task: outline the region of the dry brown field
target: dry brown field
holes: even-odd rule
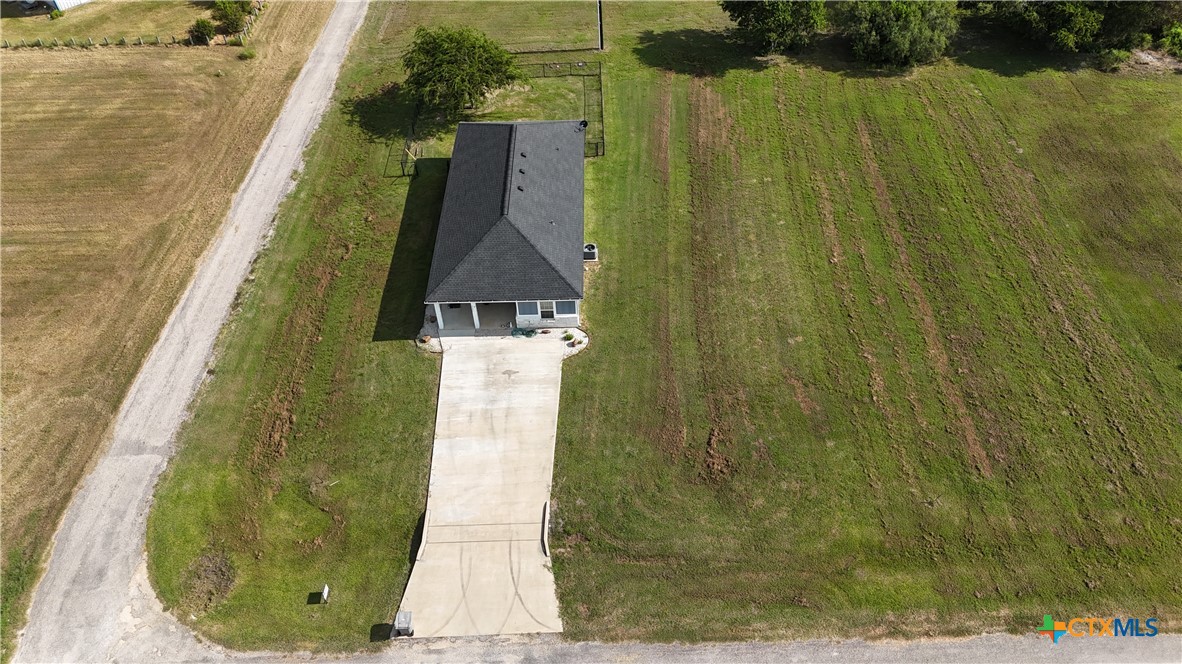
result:
[[[233,196],[332,8],[327,2],[275,2],[261,18],[251,46],[259,53],[254,60],[239,60],[236,47],[179,48],[33,49],[0,53],[0,292],[3,409],[0,531],[6,576],[3,596],[5,615],[22,614],[50,537],[77,484],[105,446],[109,428],[125,392],[228,209]],[[6,620],[4,635],[7,643],[15,626]]]

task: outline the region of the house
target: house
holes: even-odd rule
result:
[[[53,8],[64,12],[65,11],[90,2],[93,0],[48,0],[48,4]]]
[[[425,299],[429,315],[435,315],[441,336],[509,332],[510,328],[578,327],[583,290],[584,172],[583,168],[585,123],[577,121],[548,121],[544,122],[459,123],[451,160]]]

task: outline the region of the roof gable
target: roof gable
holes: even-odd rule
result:
[[[477,245],[431,292],[428,301],[486,301],[552,299],[578,299],[582,297],[581,279],[577,284],[571,284],[525,237],[507,217],[493,226]],[[506,298],[505,293],[513,293],[512,297]]]

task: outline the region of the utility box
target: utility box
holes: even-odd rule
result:
[[[414,634],[412,623],[412,615],[411,611],[398,610],[396,614],[395,619],[393,624],[392,635],[396,637],[401,636],[412,637]]]

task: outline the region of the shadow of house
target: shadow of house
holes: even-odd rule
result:
[[[409,340],[415,339],[422,325],[425,309],[424,303],[436,232],[441,210],[449,160],[444,158],[420,158],[417,162],[417,175],[411,179],[395,245],[373,332],[372,341]]]
[[[699,76],[721,76],[730,70],[760,71],[768,66],[759,56],[758,52],[732,32],[709,31],[700,29],[681,29],[657,33],[649,30],[640,34],[637,46],[633,49],[638,58],[648,66],[680,74]]]

